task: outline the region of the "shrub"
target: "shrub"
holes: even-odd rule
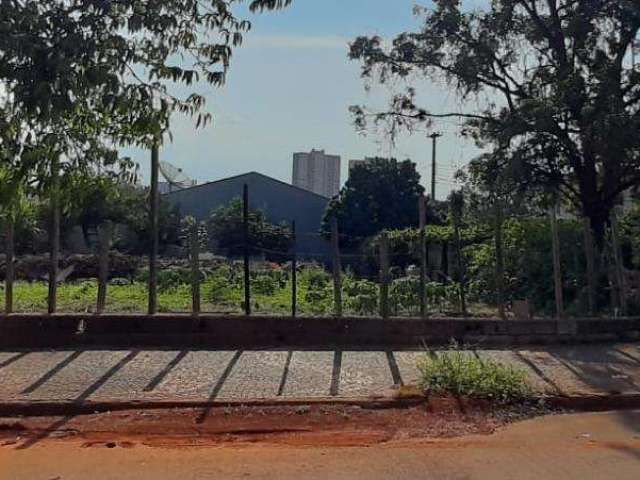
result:
[[[418,362],[418,367],[420,374],[420,386],[425,390],[434,394],[447,394],[496,401],[500,403],[510,403],[524,400],[531,395],[532,390],[527,381],[526,374],[523,370],[488,359],[483,359],[464,351],[454,350],[455,346],[451,350],[435,355],[425,354]]]
[[[241,275],[234,266],[225,265],[209,272],[201,287],[203,299],[207,302],[214,304],[222,302],[236,303],[242,296],[243,281]]]
[[[170,267],[172,268],[158,269],[157,274],[157,285],[158,291],[162,293],[174,290],[183,285],[189,285],[191,281],[191,276],[192,274],[190,269],[181,267]],[[144,283],[148,283],[149,279],[149,269],[145,268],[139,273],[136,279],[139,282]]]
[[[315,266],[311,266],[301,269],[299,277],[299,285],[300,291],[303,296],[303,300],[301,307],[303,310],[318,315],[326,314],[332,311],[333,287],[331,281],[331,277],[323,268]]]
[[[390,298],[393,311],[396,315],[402,312],[411,313],[415,314],[419,310],[420,298],[420,286],[419,279],[414,277],[405,277],[393,280],[390,286]]]
[[[371,315],[376,313],[378,308],[378,287],[376,283],[366,280],[358,280],[350,276],[345,276],[343,284],[343,291],[345,295],[346,305],[348,310],[360,315]]]

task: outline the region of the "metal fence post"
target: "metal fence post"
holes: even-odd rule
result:
[[[585,216],[583,220],[585,251],[587,270],[587,284],[588,306],[589,315],[595,315],[596,307],[596,285],[595,262],[595,253],[592,228],[590,218]]]
[[[504,213],[500,198],[494,199],[494,232],[495,254],[495,268],[496,298],[498,306],[498,313],[501,320],[506,320],[505,303],[504,258],[503,225],[504,221]]]
[[[109,223],[104,223],[99,228],[99,247],[98,270],[98,289],[96,311],[98,314],[102,314],[105,309],[107,294],[109,270],[109,252],[111,244],[112,232],[112,225]]]
[[[60,214],[59,181],[58,162],[54,161],[52,165],[52,188],[50,197],[52,213],[51,219],[50,242],[50,260],[49,271],[48,294],[48,313],[52,314],[56,313],[57,307],[57,286],[59,265],[60,243]]]
[[[562,319],[564,316],[564,302],[563,297],[562,274],[561,268],[560,245],[557,217],[557,203],[555,203],[550,211],[550,216],[552,240],[554,278],[556,313],[557,319]]]
[[[332,247],[333,269],[334,297],[334,315],[338,317],[342,317],[342,298],[341,263],[340,256],[339,237],[338,222],[336,218],[331,218],[331,235]]]
[[[247,316],[251,315],[251,295],[250,288],[249,241],[250,243],[249,234],[249,189],[247,184],[244,184],[243,189],[243,259],[244,281],[244,311]]]
[[[158,308],[157,291],[157,262],[159,247],[159,203],[158,186],[159,164],[159,141],[155,140],[151,150],[151,176],[150,199],[150,227],[152,240],[151,245],[151,250],[149,258],[148,307],[149,316],[157,313]]]
[[[420,258],[420,277],[419,286],[420,290],[419,294],[420,300],[420,313],[422,318],[426,318],[427,314],[426,293],[426,282],[427,260],[426,230],[426,197],[422,194],[419,199],[419,224],[420,234],[419,238]]]
[[[390,267],[389,262],[389,247],[388,236],[386,232],[382,232],[380,236],[379,250],[380,260],[380,316],[385,319],[389,317],[389,271]]]
[[[199,261],[200,248],[199,224],[195,220],[189,233],[190,261],[191,265],[192,297],[192,313],[195,317],[201,313],[200,268],[200,259]]]
[[[292,317],[296,318],[297,314],[297,247],[296,242],[297,238],[296,233],[296,222],[292,220],[292,226],[291,226],[293,250],[292,255],[291,277],[292,287]]]
[[[617,214],[615,206],[610,215],[611,229],[611,239],[613,252],[616,284],[619,301],[618,301],[622,315],[626,315],[627,297],[623,262],[620,247],[619,232],[617,218]]]
[[[459,286],[460,306],[461,312],[465,317],[467,314],[466,293],[464,260],[463,259],[459,220],[454,218],[454,235],[456,254],[456,267]]]
[[[11,314],[13,311],[13,287],[15,276],[15,225],[13,217],[10,215],[7,220],[6,233],[6,261],[5,284],[5,314]]]

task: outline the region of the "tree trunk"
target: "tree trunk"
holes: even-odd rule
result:
[[[587,201],[589,202],[583,202],[584,216],[588,218],[590,222],[595,247],[600,251],[604,251],[606,247],[606,233],[614,206],[613,202],[606,204],[599,202]]]

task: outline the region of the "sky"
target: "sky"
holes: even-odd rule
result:
[[[221,89],[205,85],[196,89],[207,97],[206,110],[213,115],[213,123],[204,128],[196,129],[193,120],[177,115],[173,117],[171,127],[173,141],[166,140],[160,158],[179,167],[189,176],[202,183],[252,171],[256,171],[287,182],[291,182],[293,153],[317,148],[342,157],[342,181],[346,181],[348,160],[372,156],[391,156],[416,162],[426,188],[430,181],[431,145],[426,130],[401,137],[393,146],[381,132],[369,132],[364,136],[355,130],[348,106],[357,104],[383,108],[392,87],[375,87],[368,93],[360,76],[360,65],[348,59],[348,43],[360,35],[379,35],[390,39],[400,32],[418,28],[420,21],[413,16],[414,0],[295,0],[286,10],[256,14],[238,12],[253,22],[252,30],[246,35],[243,46],[235,50],[226,84]],[[458,135],[456,122],[434,124],[434,129],[445,134],[439,141],[438,197],[443,198],[453,186],[453,172],[479,153],[477,149]],[[454,93],[445,86],[416,79],[420,100],[430,111],[461,110]],[[140,164],[143,178],[148,179],[149,152],[133,150],[125,152]],[[472,8],[477,1],[467,0]],[[404,88],[402,83],[393,88]]]

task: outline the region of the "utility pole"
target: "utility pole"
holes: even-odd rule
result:
[[[434,202],[436,198],[436,169],[437,163],[436,159],[437,149],[437,139],[443,136],[443,134],[435,132],[428,136],[432,139],[432,177],[431,194],[431,198]]]

